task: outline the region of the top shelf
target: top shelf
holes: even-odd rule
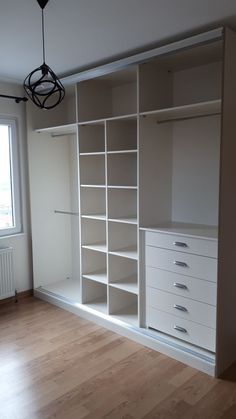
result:
[[[204,239],[208,239],[217,240],[218,236],[218,226],[211,226],[196,224],[192,224],[177,222],[170,222],[164,224],[149,226],[144,226],[140,227],[140,230],[157,232],[169,234],[175,234],[192,237]]]
[[[40,129],[41,128],[34,130],[38,133],[48,133],[55,137],[58,136],[74,134],[76,134],[77,128],[77,124],[75,123],[71,124],[69,124],[51,127],[44,128]]]
[[[140,116],[151,118],[155,119],[158,123],[161,122],[172,121],[176,120],[187,119],[204,116],[216,115],[221,113],[221,100],[215,100],[185,105],[168,108],[151,111],[141,113]]]

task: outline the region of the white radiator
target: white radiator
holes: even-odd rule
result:
[[[11,247],[7,247],[3,248],[0,247],[0,300],[6,298],[11,297],[15,295],[15,285],[13,267],[13,250]]]

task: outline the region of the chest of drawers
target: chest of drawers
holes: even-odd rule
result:
[[[213,352],[215,351],[216,327],[216,294],[217,272],[217,240],[202,238],[197,238],[180,235],[145,231],[145,263],[146,285],[146,311],[147,327],[157,330]]]

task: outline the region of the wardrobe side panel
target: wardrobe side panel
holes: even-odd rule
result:
[[[235,262],[236,256],[236,242],[235,238],[236,228],[236,195],[235,191],[236,171],[236,65],[236,35],[233,31],[225,29],[224,56],[223,89],[222,135],[221,148],[220,183],[219,227],[219,252],[217,310],[217,365],[216,372],[218,376],[221,373],[236,360],[236,266]]]

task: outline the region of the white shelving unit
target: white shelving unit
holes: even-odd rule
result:
[[[133,69],[100,79],[96,83],[86,82],[78,87],[82,112],[79,119],[79,137],[80,180],[81,198],[81,237],[82,301],[94,309],[101,310],[101,306],[107,308],[108,312],[118,312],[123,321],[138,325],[138,205],[137,192],[138,186],[137,163],[138,155],[137,132],[137,113],[130,116],[130,113],[137,112],[136,84],[136,73]],[[83,96],[87,91],[85,99],[93,84],[92,97],[93,105],[87,108],[83,104]],[[96,108],[96,96],[98,92],[102,93],[106,110],[102,110],[100,101]],[[102,269],[96,267],[99,252],[106,257]],[[121,302],[116,306],[115,296],[120,296],[122,301],[122,294],[126,303],[123,310]],[[102,283],[104,293],[101,301],[97,301],[96,290],[100,292]],[[90,252],[89,259],[86,250]],[[95,117],[102,119],[96,121]],[[88,265],[92,264],[92,270]],[[117,266],[117,272],[113,272]],[[105,292],[104,283],[107,287]],[[107,98],[109,104],[105,103]],[[103,189],[98,187],[104,185]]]
[[[236,36],[232,31],[219,29],[131,57],[126,63],[122,60],[79,75],[80,82],[58,109],[43,115],[31,107],[28,118],[33,247],[35,287],[40,295],[60,298],[77,304],[79,314],[91,319],[98,319],[116,330],[156,349],[211,374],[221,374],[235,359],[235,331],[231,325],[235,314],[235,265],[233,255],[236,251],[233,234],[236,206],[231,186],[235,170],[235,84],[236,64],[235,60]],[[162,300],[159,306],[149,288],[146,298],[147,287],[154,288],[157,296],[159,287],[167,302],[172,300],[174,282],[179,283],[182,275],[195,290],[189,299],[195,301],[197,294],[201,304],[208,304],[207,295],[202,298],[199,286],[208,291],[216,313],[211,332],[211,344],[202,344],[205,332],[197,318],[191,322],[195,333],[200,333],[202,337],[179,335],[172,323],[173,307],[165,313],[166,305]],[[202,269],[200,278],[180,273],[176,254],[191,262],[196,256],[195,266]],[[217,274],[206,278],[204,271],[207,262]],[[176,235],[181,245],[190,246],[186,251],[174,248]],[[145,250],[149,245],[149,261],[156,266],[146,266]],[[144,234],[149,241],[144,243]]]

